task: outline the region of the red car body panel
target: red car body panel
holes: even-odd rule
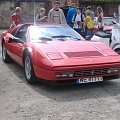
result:
[[[10,56],[15,61],[22,66],[23,66],[23,56],[24,50],[28,50],[31,56],[34,70],[37,77],[40,78],[48,80],[70,80],[79,78],[81,77],[65,78],[56,78],[56,73],[61,72],[77,71],[93,69],[101,69],[115,67],[120,68],[120,58],[118,54],[113,51],[108,47],[101,43],[97,42],[82,41],[74,40],[66,41],[60,40],[41,42],[25,42],[24,44],[20,43],[13,42],[12,44],[8,42],[9,38],[14,36],[10,34],[14,28],[13,28],[2,34],[2,38],[4,38],[5,44],[6,42],[7,52]],[[115,74],[119,74],[120,72],[116,72]],[[102,76],[109,76],[105,74],[104,74]],[[95,76],[87,76],[88,77],[95,77]],[[24,24],[19,25],[23,27]],[[114,74],[112,73],[111,74],[108,75],[112,75]],[[97,78],[97,76],[101,75],[96,75]],[[83,77],[87,77],[85,76],[83,76]],[[50,26],[49,24],[48,27]]]

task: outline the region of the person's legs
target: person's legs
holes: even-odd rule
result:
[[[89,38],[90,40],[93,36],[93,29],[88,30],[90,31],[90,38]]]
[[[87,33],[87,28],[85,28],[85,30],[84,35],[86,39]]]
[[[94,34],[93,29],[91,29],[91,38],[92,38]]]
[[[84,29],[81,28],[80,31],[80,35],[85,38],[85,33]]]
[[[91,30],[86,28],[86,39],[89,40],[91,39]]]

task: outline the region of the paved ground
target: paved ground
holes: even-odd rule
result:
[[[22,68],[18,66],[18,65],[14,63],[6,64],[3,63],[0,56],[0,120],[120,120],[120,79],[113,80],[108,82],[98,84],[89,84],[77,86],[67,86],[55,87],[51,87],[47,85],[39,83],[36,85],[32,86],[26,83],[23,72]]]

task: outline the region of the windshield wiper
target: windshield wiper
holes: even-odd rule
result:
[[[50,38],[64,38],[68,37],[72,39],[81,40],[80,38],[76,38],[69,36],[61,35],[57,35],[59,36],[53,36]]]
[[[52,39],[51,38],[43,37],[39,37],[39,41],[40,40],[52,41]]]
[[[81,40],[80,38],[79,38],[74,38],[72,39]]]
[[[59,36],[53,36],[50,38],[61,38],[70,37],[71,39],[71,36],[61,35],[57,35]]]

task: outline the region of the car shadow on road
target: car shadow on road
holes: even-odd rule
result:
[[[38,82],[37,84],[33,85],[29,85],[26,81],[24,75],[23,70],[20,66],[15,63],[10,63],[12,64],[7,64],[7,65],[12,71],[15,74],[20,78],[22,83],[24,83],[31,88],[36,92],[52,100],[54,100],[58,102],[62,102],[77,101],[87,99],[93,99],[105,97],[116,96],[120,94],[120,79],[113,80],[104,82],[96,83],[87,84],[75,85],[56,86],[49,85]]]

